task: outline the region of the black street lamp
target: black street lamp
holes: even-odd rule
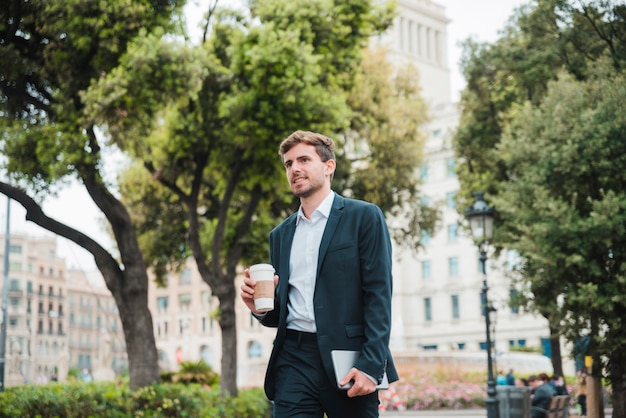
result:
[[[479,260],[480,270],[483,276],[483,285],[481,293],[483,304],[483,312],[485,316],[486,330],[486,345],[488,369],[487,396],[486,405],[488,418],[499,418],[498,400],[496,396],[496,389],[493,369],[491,336],[490,331],[490,314],[493,309],[489,304],[486,268],[487,255],[486,248],[493,236],[495,208],[488,206],[484,199],[484,193],[480,192],[474,194],[476,199],[472,206],[465,211],[465,215],[469,222],[472,235],[479,248]]]

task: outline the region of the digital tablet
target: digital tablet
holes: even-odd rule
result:
[[[352,386],[353,382],[350,382],[342,386],[338,384],[344,376],[345,377],[358,360],[360,353],[359,351],[345,350],[332,350],[331,353],[333,364],[337,384],[340,389],[348,389]],[[389,384],[386,372],[385,373],[382,382],[377,387],[377,389],[388,389]]]

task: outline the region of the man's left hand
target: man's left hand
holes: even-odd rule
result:
[[[352,368],[339,384],[344,385],[353,380],[353,385],[347,392],[348,397],[354,397],[367,395],[373,393],[376,389],[376,384],[365,374],[356,368]]]

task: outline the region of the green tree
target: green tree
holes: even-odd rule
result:
[[[573,268],[572,261],[581,258],[609,277],[606,268],[615,264],[605,247],[602,257],[587,257],[581,244],[584,231],[577,217],[591,212],[572,202],[586,199],[595,200],[594,195],[585,178],[567,175],[579,173],[574,166],[589,169],[592,159],[577,162],[565,155],[572,136],[587,129],[585,114],[574,110],[562,96],[561,103],[554,103],[557,87],[574,89],[573,85],[604,76],[614,78],[622,70],[626,56],[626,5],[608,1],[588,1],[540,0],[518,10],[499,40],[492,45],[480,45],[468,40],[466,44],[463,66],[468,85],[463,93],[461,122],[455,138],[455,149],[459,159],[459,178],[461,182],[460,207],[467,207],[473,190],[485,190],[499,209],[496,245],[500,248],[517,248],[525,261],[522,272],[523,280],[527,285],[529,306],[549,319],[552,336],[564,335],[573,343],[581,337],[581,328],[570,327],[567,323],[572,318],[563,316],[561,306],[583,279]],[[590,327],[586,330],[597,337],[603,330],[605,318],[613,308],[606,304],[602,315],[589,309],[580,310],[582,320]],[[566,204],[557,203],[537,183],[532,187],[529,178],[541,179],[545,170],[551,179],[571,201]],[[550,222],[558,222],[562,229],[561,233],[552,228],[551,244],[534,242],[537,237],[530,233],[530,221],[535,222],[534,233],[542,237]],[[563,210],[560,218],[551,214],[544,223],[538,214],[544,204]],[[546,144],[547,131],[561,129],[557,124],[567,122],[569,130],[550,137],[555,141],[552,147]],[[541,119],[545,130],[529,133],[535,117]],[[529,189],[525,193],[511,191],[517,188],[521,176]],[[517,158],[524,159],[527,172],[522,175],[516,165]],[[562,370],[557,350],[553,362],[556,374]],[[608,187],[601,176],[596,184],[600,191]],[[516,142],[513,148],[504,138],[525,138]],[[548,113],[554,117],[553,126],[543,119]],[[557,108],[569,113],[570,120],[563,119]],[[515,208],[533,208],[534,212],[523,212]],[[537,157],[531,165],[527,152]],[[553,349],[558,347],[557,338],[552,338]],[[552,159],[547,159],[546,150],[552,150]],[[551,84],[564,72],[558,85]],[[569,172],[565,167],[566,162],[573,165]],[[599,345],[592,345],[589,350],[599,350]],[[577,152],[584,154],[579,141]],[[593,88],[586,84],[580,91]],[[552,257],[555,251],[563,257]],[[598,161],[593,161],[593,165],[603,165]],[[567,205],[574,205],[578,213]],[[587,104],[592,107],[594,98]]]
[[[96,82],[85,96],[89,118],[104,129],[112,141],[129,151],[137,163],[148,170],[144,173],[136,166],[124,174],[121,189],[125,201],[132,210],[144,252],[158,276],[178,265],[188,256],[193,256],[200,273],[220,303],[219,321],[222,333],[222,389],[236,395],[237,348],[235,312],[236,290],[234,283],[239,265],[267,258],[267,234],[274,225],[295,207],[277,153],[278,142],[298,127],[330,133],[345,132],[353,115],[347,100],[350,91],[357,88],[355,76],[362,50],[371,35],[385,28],[390,21],[388,9],[372,8],[368,2],[319,1],[307,3],[307,8],[294,1],[273,0],[253,3],[248,17],[237,11],[214,9],[204,43],[197,47],[184,46],[175,40],[146,37],[133,44],[117,68]],[[361,128],[384,122],[387,126],[371,137],[370,148],[383,151],[384,134],[396,130],[390,138],[394,148],[380,157],[399,162],[395,167],[414,172],[421,144],[417,129],[424,116],[418,111],[424,107],[415,88],[405,77],[402,89],[397,89],[399,98],[416,109],[414,121],[389,123],[389,115],[378,110],[378,117],[360,124]],[[415,197],[416,182],[404,182],[395,187],[401,196]],[[390,209],[410,199],[395,197],[385,204]],[[389,184],[375,184],[382,191]]]
[[[574,344],[583,336],[591,336],[589,349],[595,360],[594,365],[606,366],[613,388],[613,416],[625,416],[625,405],[626,340],[623,321],[626,316],[626,222],[626,116],[623,111],[626,86],[624,75],[616,72],[608,65],[599,64],[586,82],[575,81],[572,75],[562,74],[558,81],[550,83],[547,94],[540,106],[527,105],[514,112],[510,129],[501,142],[501,148],[512,180],[495,202],[500,210],[519,227],[509,237],[509,246],[519,251],[526,259],[522,272],[536,303],[549,310],[549,322],[559,324],[559,332]]]
[[[168,25],[170,18],[180,10],[181,1],[171,0],[88,2],[76,0],[46,1],[8,1],[0,11],[1,60],[0,87],[0,123],[2,127],[0,141],[8,179],[0,183],[0,192],[22,204],[27,210],[26,219],[79,245],[90,252],[117,304],[124,329],[129,363],[130,382],[132,387],[144,386],[158,380],[158,363],[151,317],[147,307],[147,271],[130,216],[110,185],[103,180],[102,154],[106,141],[99,140],[93,124],[86,123],[83,117],[84,103],[80,95],[93,81],[114,68],[132,38]],[[45,215],[39,203],[40,197],[52,193],[70,177],[81,182],[109,223],[120,253],[120,259],[116,258],[88,236]]]

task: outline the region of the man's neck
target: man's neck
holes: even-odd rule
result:
[[[321,190],[313,195],[306,197],[300,198],[301,207],[304,214],[307,219],[310,219],[311,215],[331,192],[330,188],[325,189]]]

